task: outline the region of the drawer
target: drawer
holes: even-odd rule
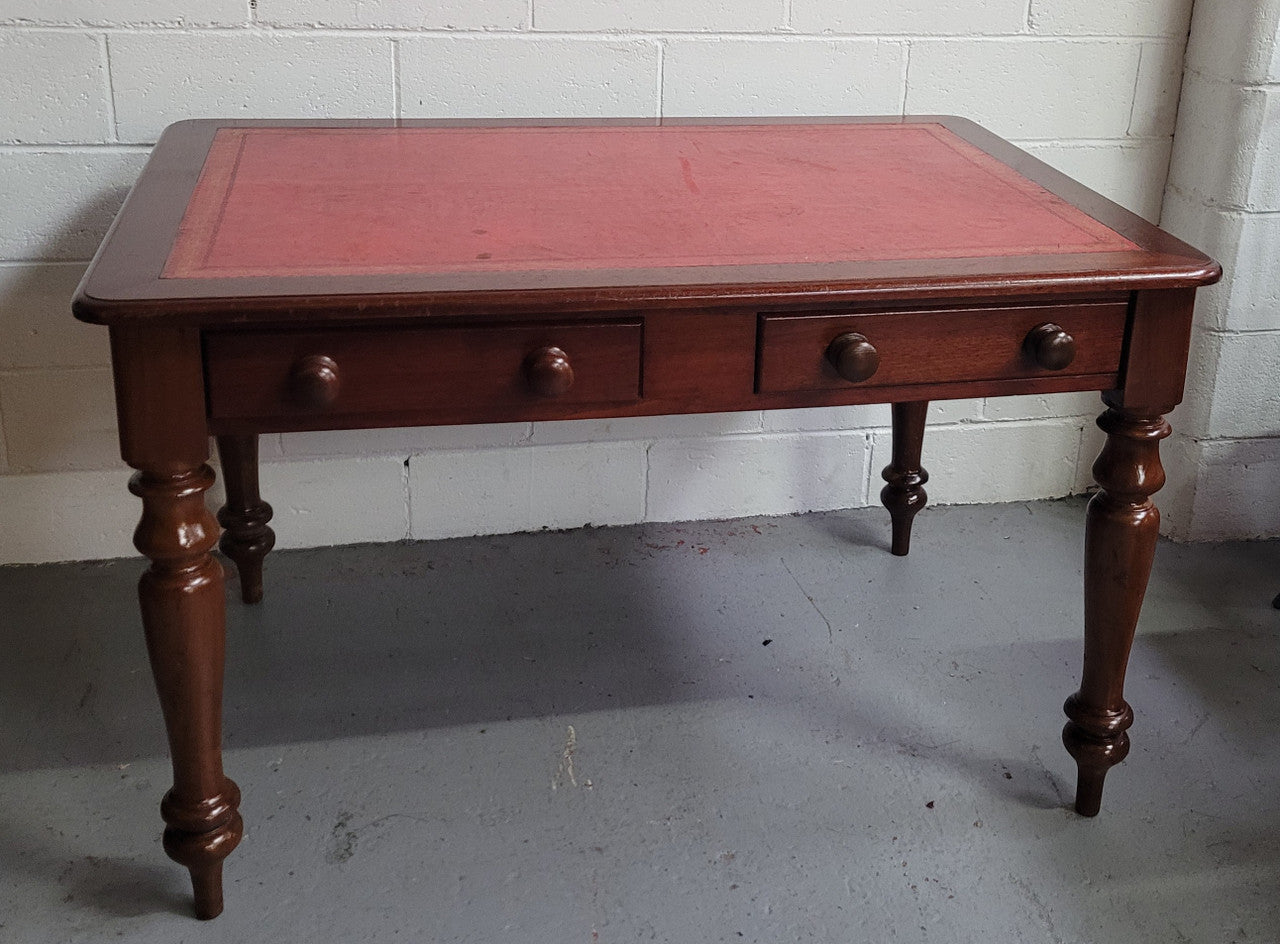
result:
[[[1026,378],[1056,375],[1115,375],[1120,367],[1127,314],[1126,302],[862,313],[760,314],[756,384],[758,393],[835,390],[855,386],[884,386]]]
[[[641,394],[642,322],[630,320],[551,324],[510,324],[455,327],[354,327],[304,331],[210,332],[205,337],[209,414],[213,420],[268,418],[303,421],[300,425],[331,423],[344,417],[398,416],[408,425],[515,420],[569,414],[585,405],[633,401]]]

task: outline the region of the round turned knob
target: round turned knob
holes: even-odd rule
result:
[[[567,355],[561,348],[548,346],[539,349],[530,354],[525,362],[525,375],[530,390],[539,396],[556,397],[565,394],[574,383],[574,372]]]
[[[1037,326],[1030,331],[1024,340],[1023,349],[1039,367],[1048,370],[1063,370],[1073,361],[1076,352],[1075,339],[1060,326],[1054,323],[1045,323]]]
[[[289,384],[290,390],[296,402],[305,407],[313,409],[323,409],[333,405],[340,391],[341,382],[337,364],[332,358],[324,355],[308,355],[296,361],[290,373]]]
[[[859,333],[850,332],[837,336],[827,347],[826,358],[843,379],[855,383],[869,379],[877,371],[880,360],[878,352],[865,336]]]

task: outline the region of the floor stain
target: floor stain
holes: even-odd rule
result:
[[[562,750],[559,765],[551,782],[551,788],[553,792],[566,785],[575,787],[579,786],[574,767],[574,756],[577,744],[577,738],[575,728],[568,724],[565,744]]]
[[[340,864],[346,862],[354,856],[358,837],[356,831],[350,828],[352,813],[348,811],[341,811],[332,831],[329,847],[325,857],[330,864]]]

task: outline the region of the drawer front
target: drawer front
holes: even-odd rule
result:
[[[836,390],[853,386],[885,386],[1058,376],[1113,375],[1119,371],[1127,316],[1126,302],[868,313],[761,314],[757,364],[757,390],[761,393]]]
[[[587,405],[633,401],[640,395],[642,323],[638,320],[543,325],[508,324],[461,327],[361,327],[307,331],[209,332],[205,337],[210,418],[300,420],[309,425],[347,417],[375,417],[380,414],[410,417],[417,424],[498,421],[569,414]]]

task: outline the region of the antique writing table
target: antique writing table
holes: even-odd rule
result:
[[[734,122],[182,122],[167,129],[86,276],[74,304],[78,318],[110,326],[121,448],[143,509],[134,544],[152,561],[139,586],[143,623],[171,750],[175,784],[162,801],[166,853],[190,869],[199,917],[222,911],[221,863],[242,837],[238,787],[222,773],[220,719],[224,648],[223,569],[211,553],[217,541],[239,569],[245,602],[261,599],[263,559],[274,540],[258,489],[257,434],[272,432],[892,403],[894,446],[882,497],[893,518],[893,553],[907,553],[912,517],[925,503],[920,455],[929,399],[1101,390],[1106,444],[1093,470],[1100,488],[1086,512],[1084,680],[1066,704],[1065,745],[1080,766],[1076,810],[1097,814],[1105,772],[1126,756],[1132,713],[1121,692],[1159,527],[1151,496],[1164,482],[1157,446],[1170,430],[1163,416],[1181,400],[1195,289],[1220,276],[1215,262],[964,119],[925,117]],[[218,439],[228,501],[215,520],[205,506],[210,434]]]

